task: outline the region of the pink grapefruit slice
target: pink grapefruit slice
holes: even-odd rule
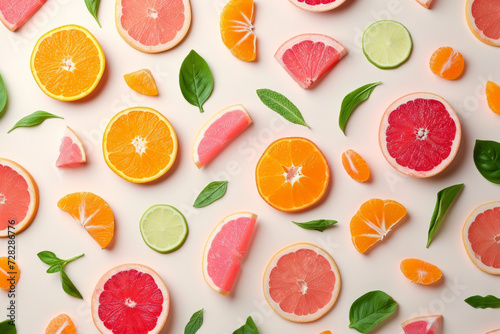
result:
[[[490,45],[500,47],[500,2],[497,0],[467,0],[466,7],[466,17],[468,25],[473,34],[481,41]]]
[[[340,273],[332,257],[324,250],[314,245],[306,243],[299,243],[287,247],[279,251],[271,260],[266,269],[263,282],[265,298],[276,313],[287,320],[295,322],[311,322],[321,317],[329,311],[337,300],[341,285]]]
[[[276,52],[275,57],[292,78],[304,89],[312,88],[324,76],[348,53],[345,47],[334,39],[328,36],[320,34],[303,34],[294,37],[284,43]]]
[[[0,19],[5,26],[11,31],[15,31],[19,28],[36,13],[47,0],[12,0],[10,1],[0,1]]]
[[[424,178],[433,176],[444,170],[454,158],[459,148],[461,137],[461,126],[458,116],[448,102],[438,95],[427,93],[413,93],[402,97],[390,105],[383,115],[379,130],[379,144],[384,156],[391,166],[400,172],[413,177]]]
[[[299,8],[309,11],[314,12],[323,12],[331,10],[336,8],[343,4],[347,0],[288,0],[293,4]]]
[[[204,279],[213,290],[223,295],[227,296],[230,292],[241,266],[241,262],[246,252],[257,218],[256,214],[245,212],[240,212],[228,216],[218,223],[209,237],[204,250],[202,263]]]
[[[220,111],[207,121],[198,133],[194,143],[192,154],[194,162],[199,169],[211,161],[233,140],[253,122],[250,116],[246,110],[242,105],[235,105]]]
[[[420,317],[412,319],[406,321],[401,324],[405,334],[440,334],[442,331],[442,315],[434,315],[432,316],[428,316]]]
[[[162,0],[148,1],[126,0],[116,0],[115,19],[117,28],[119,33],[126,42],[137,50],[148,53],[156,53],[165,51],[174,47],[182,41],[186,35],[191,25],[191,6],[189,0]]]
[[[82,143],[74,131],[70,128],[66,127],[60,147],[60,153],[58,158],[56,162],[56,167],[74,167],[82,164],[86,162],[86,156],[84,148]]]
[[[433,2],[433,0],[416,0],[419,4],[428,9],[429,9]]]
[[[96,328],[103,334],[159,334],[168,316],[170,299],[168,289],[158,274],[149,267],[138,264],[124,264],[110,270],[101,277],[94,290],[91,303],[92,317]]]
[[[30,225],[37,213],[39,201],[39,196],[37,184],[30,174],[21,166],[15,162],[4,158],[0,158],[0,237],[6,237],[10,234],[14,233],[19,233],[25,229]]]
[[[462,234],[463,240],[467,253],[474,264],[482,270],[490,274],[500,275],[500,201],[496,201],[478,206],[469,216],[464,225]]]

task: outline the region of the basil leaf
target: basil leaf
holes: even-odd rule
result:
[[[58,263],[53,265],[48,268],[46,272],[49,273],[54,273],[59,272],[63,269],[64,265],[64,261],[63,263]]]
[[[214,181],[207,185],[198,196],[195,201],[193,205],[195,208],[199,208],[204,207],[210,204],[219,199],[226,193],[228,181]]]
[[[211,71],[205,60],[197,53],[193,50],[192,50],[184,60],[181,66],[179,76],[179,82],[182,94],[187,101],[191,104],[198,107],[200,112],[204,112],[203,107],[202,106],[212,93],[214,84]]]
[[[352,305],[349,312],[349,317],[350,323],[349,328],[353,328],[362,333],[367,333],[395,312],[398,304],[388,295],[384,291],[375,290],[377,291],[372,291],[365,294],[356,300]]]
[[[476,140],[473,156],[476,167],[483,177],[489,181],[493,183],[500,184],[500,143],[493,141],[488,141]]]
[[[102,27],[98,19],[97,14],[100,2],[100,0],[85,0],[85,3],[88,10],[95,19],[100,27],[102,28]]]
[[[8,319],[4,320],[5,321],[0,322],[0,334],[17,334],[17,330],[16,329],[15,324],[12,320]]]
[[[487,308],[500,308],[500,299],[491,295],[488,295],[484,297],[477,295],[476,296],[472,296],[466,299],[465,300],[466,303],[475,308],[480,308],[484,309]]]
[[[256,326],[251,316],[250,315],[247,319],[246,323],[241,327],[234,331],[233,334],[258,334],[258,331]]]
[[[381,82],[376,82],[365,85],[353,91],[344,97],[341,106],[339,118],[339,126],[345,136],[345,128],[348,120],[350,116],[359,103],[363,102],[368,99],[373,91],[377,85],[381,84]]]
[[[293,221],[292,222],[298,226],[305,229],[312,230],[316,230],[322,232],[323,232],[325,228],[330,227],[337,223],[337,221],[333,220],[319,219],[321,220],[314,220],[307,222],[302,223]]]
[[[83,297],[64,271],[62,270],[60,271],[63,290],[68,294],[77,298],[83,299]]]
[[[7,92],[1,74],[0,77],[0,115],[1,117],[3,113],[7,103]]]
[[[16,123],[13,128],[12,128],[7,132],[9,133],[13,130],[19,127],[30,127],[35,126],[40,124],[45,120],[51,118],[58,118],[62,119],[64,118],[44,111],[37,111],[23,118]]]
[[[283,95],[277,92],[273,91],[269,89],[258,89],[257,94],[261,101],[268,107],[279,114],[287,120],[292,123],[305,126],[310,128],[305,122],[303,117],[301,113],[297,107],[287,98]]]
[[[39,252],[37,255],[41,261],[49,265],[53,265],[58,264],[65,261],[58,258],[55,253],[48,251],[41,251],[43,252]]]
[[[431,220],[428,233],[428,238],[426,247],[428,248],[430,244],[434,234],[445,214],[464,185],[465,184],[458,184],[446,188],[438,192],[434,211]]]
[[[185,328],[184,333],[185,334],[194,334],[198,331],[201,326],[203,322],[203,313],[204,309],[201,309],[193,314]]]

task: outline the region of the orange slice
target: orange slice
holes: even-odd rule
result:
[[[51,320],[45,331],[45,334],[76,334],[76,329],[71,319],[68,315],[65,314],[61,314]]]
[[[496,83],[489,81],[488,81],[486,85],[486,95],[489,107],[495,113],[500,115],[500,88]]]
[[[254,61],[256,58],[256,36],[253,30],[254,14],[254,4],[253,0],[230,0],[223,9],[221,13],[220,26],[222,41],[235,57],[244,61]]]
[[[428,285],[436,282],[441,279],[442,273],[440,269],[434,265],[424,261],[413,258],[409,258],[411,259],[406,259],[401,262],[400,268],[405,277],[409,279],[411,282],[420,284],[424,285]]]
[[[368,166],[364,159],[356,152],[350,149],[342,154],[342,163],[346,171],[351,178],[359,182],[366,182],[370,177],[370,171]]]
[[[5,290],[9,290],[12,285],[16,285],[19,279],[20,271],[15,261],[6,257],[0,257],[0,288]],[[13,280],[10,279],[13,278]]]
[[[450,80],[454,80],[460,77],[464,71],[465,63],[463,56],[452,48],[450,47],[441,47],[435,51],[431,57],[430,62],[430,67],[432,72],[437,75],[445,79]]]
[[[153,75],[149,69],[143,69],[130,73],[124,75],[124,78],[128,86],[135,91],[141,94],[152,96],[158,95],[158,91]]]

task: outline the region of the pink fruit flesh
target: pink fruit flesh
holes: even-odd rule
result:
[[[335,2],[337,0],[297,0],[298,2],[307,4],[308,5],[314,5],[327,4]]]
[[[468,238],[473,251],[478,259],[487,266],[498,269],[500,269],[500,207],[495,207],[495,208],[487,210],[477,216],[474,222],[472,222],[468,230]]]
[[[47,0],[0,0],[0,17],[3,17],[3,20],[6,25],[11,31],[15,31],[20,27],[33,15],[34,15]]]
[[[79,146],[75,142],[74,144],[70,137],[64,137],[61,143],[60,150],[60,154],[56,163],[56,167],[72,167],[78,165],[82,163],[82,153]]]
[[[403,328],[405,334],[435,334],[436,330],[435,326],[431,325],[427,321],[421,320],[422,321],[417,321],[409,324]]]
[[[485,36],[494,40],[500,39],[500,1],[496,0],[475,0],[472,5],[471,11],[474,19],[475,25],[482,31]]]
[[[14,220],[17,224],[25,219],[30,202],[30,195],[28,189],[28,185],[24,178],[11,168],[0,164],[0,230],[6,230],[9,223],[7,222]]]

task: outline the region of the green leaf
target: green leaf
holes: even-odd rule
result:
[[[381,82],[376,82],[365,85],[353,91],[344,97],[341,106],[339,117],[339,125],[341,130],[345,135],[345,128],[349,118],[352,113],[357,106],[359,104],[363,102],[368,99],[373,91],[377,85],[381,84]]]
[[[11,321],[13,320],[7,319],[1,322],[0,323],[0,334],[17,334],[17,329],[16,331],[15,323]]]
[[[184,333],[185,334],[194,334],[198,331],[201,326],[203,322],[203,313],[204,309],[201,309],[193,314],[185,328]]]
[[[247,319],[246,323],[241,327],[234,331],[233,334],[258,334],[258,331],[256,326],[251,316],[250,315]]]
[[[465,300],[466,303],[475,308],[483,308],[481,309],[490,308],[500,308],[500,299],[494,296],[490,295],[488,295],[484,297],[477,295],[476,296],[472,296],[466,299]]]
[[[196,199],[193,205],[195,208],[199,208],[204,207],[219,199],[226,193],[228,181],[214,181],[207,185],[201,192]]]
[[[100,0],[85,0],[85,4],[86,4],[88,10],[95,19],[100,27],[102,28],[97,16],[98,8],[99,8]]]
[[[46,272],[49,273],[53,273],[60,272],[63,268],[65,264],[63,261],[62,263],[58,263],[53,265],[48,268]]]
[[[13,128],[12,128],[7,132],[9,133],[13,130],[19,127],[30,127],[35,126],[40,124],[45,120],[51,118],[58,118],[62,119],[64,118],[44,111],[37,111],[23,118],[16,123]]]
[[[388,295],[384,291],[375,290],[377,291],[372,291],[365,294],[356,300],[352,305],[349,312],[349,317],[350,323],[349,328],[353,328],[362,333],[367,333],[395,312],[398,304]]]
[[[301,113],[297,107],[287,98],[283,95],[277,92],[273,91],[269,89],[258,89],[257,94],[261,101],[268,107],[279,114],[287,120],[295,124],[302,125],[310,128],[306,123]]]
[[[322,232],[328,227],[330,227],[337,223],[337,221],[333,220],[319,219],[321,220],[314,220],[307,222],[302,222],[304,223],[292,221],[293,223],[302,228],[310,230],[316,230]]]
[[[476,140],[473,157],[476,167],[483,177],[489,181],[493,183],[500,184],[500,143],[493,141],[488,141]]]
[[[60,272],[63,290],[68,294],[77,298],[83,299],[83,297],[64,271],[65,270],[61,270]]]
[[[41,261],[49,265],[53,265],[58,264],[65,261],[56,256],[56,254],[50,251],[41,251],[43,252],[39,252],[37,255]]]
[[[210,96],[213,89],[214,83],[211,71],[205,60],[197,53],[193,50],[192,50],[184,60],[181,66],[179,76],[179,82],[182,94],[187,101],[191,104],[198,107],[200,112],[204,112],[203,107],[202,107],[205,102]]]
[[[7,92],[1,74],[0,77],[0,116],[2,115],[6,106],[7,102]]]
[[[438,192],[435,207],[430,223],[428,234],[428,238],[426,247],[428,248],[434,235],[436,230],[440,224],[445,214],[451,205],[462,188],[463,188],[464,184],[458,184],[446,188]]]

